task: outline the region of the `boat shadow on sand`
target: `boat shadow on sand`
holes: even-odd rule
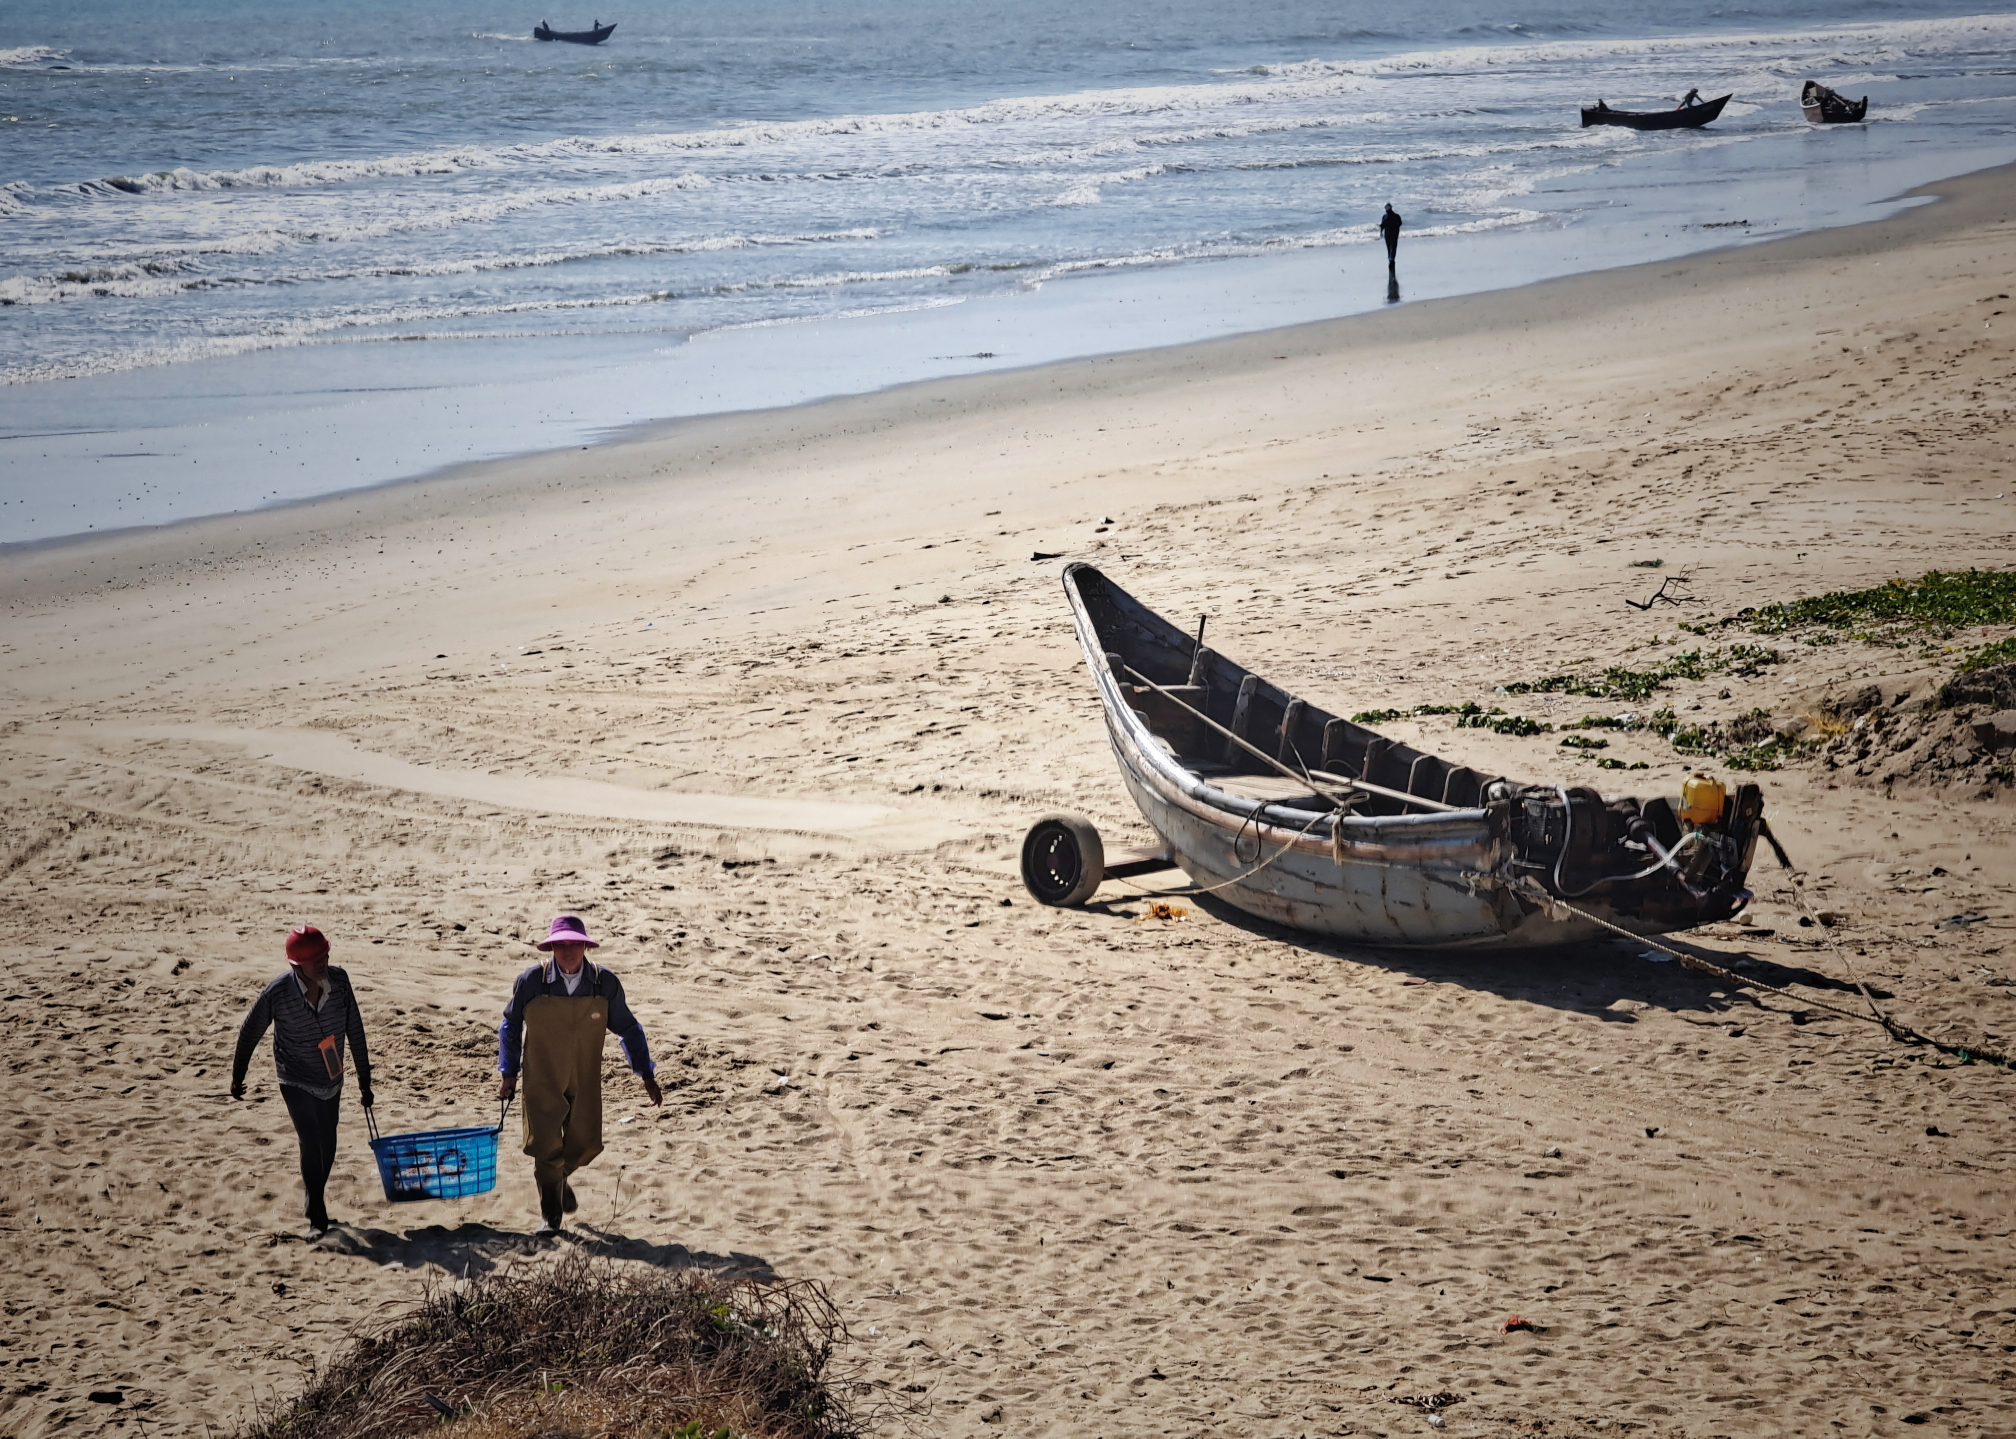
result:
[[[1667,960],[1659,964],[1644,959],[1644,947],[1621,940],[1602,940],[1548,948],[1481,951],[1380,948],[1324,938],[1258,918],[1212,895],[1183,897],[1211,917],[1254,936],[1269,939],[1307,953],[1369,965],[1417,980],[1453,984],[1551,1008],[1588,1014],[1613,1023],[1636,1023],[1634,1011],[1612,1008],[1620,999],[1663,1009],[1691,1022],[1723,1025],[1767,1009],[1802,1024],[1807,1016],[1795,1003],[1730,987],[1727,982]],[[1854,982],[1734,949],[1710,948],[1680,935],[1667,934],[1659,942],[1774,988],[1802,987],[1837,1001],[1844,997],[1861,1000]],[[1872,985],[1869,993],[1879,1001],[1891,998],[1890,992]]]
[[[272,1236],[271,1244],[301,1243],[321,1252],[361,1257],[381,1266],[399,1265],[417,1270],[431,1265],[458,1279],[488,1273],[539,1254],[568,1249],[601,1258],[639,1261],[664,1269],[702,1269],[729,1278],[774,1281],[777,1277],[767,1259],[738,1252],[722,1254],[622,1235],[590,1225],[574,1225],[556,1240],[473,1222],[456,1226],[428,1225],[396,1233],[386,1229],[338,1223],[315,1241],[292,1233]]]

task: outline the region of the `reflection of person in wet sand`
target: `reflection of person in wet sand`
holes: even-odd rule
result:
[[[1379,228],[1386,246],[1389,262],[1389,269],[1393,268],[1397,260],[1397,247],[1403,219],[1388,202],[1379,223]]]
[[[577,917],[557,917],[539,948],[552,957],[518,976],[499,1031],[500,1099],[512,1099],[522,1067],[525,1083],[523,1115],[525,1153],[532,1157],[545,1234],[557,1234],[578,1203],[567,1178],[602,1153],[601,1069],[605,1033],[617,1033],[631,1069],[640,1077],[653,1106],[663,1102],[644,1032],[628,1006],[618,976],[586,960],[587,951],[597,946]]]

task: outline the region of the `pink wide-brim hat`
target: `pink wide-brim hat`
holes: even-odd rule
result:
[[[599,943],[590,938],[583,923],[578,917],[570,915],[560,915],[552,921],[547,937],[535,946],[542,951],[546,951],[559,944],[583,944],[590,948],[599,947]]]

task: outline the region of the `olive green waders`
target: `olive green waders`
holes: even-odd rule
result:
[[[567,1177],[602,1153],[601,1073],[608,1003],[599,996],[583,994],[574,996],[539,995],[527,1003],[520,1082],[525,1153],[533,1159],[543,1218],[557,1227],[562,1221]]]

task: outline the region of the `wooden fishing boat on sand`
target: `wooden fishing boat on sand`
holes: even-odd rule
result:
[[[1022,848],[1023,880],[1036,899],[1052,905],[1083,904],[1104,880],[1173,866],[1244,911],[1305,931],[1381,946],[1520,948],[1583,940],[1605,933],[1597,918],[1637,934],[1664,933],[1730,917],[1751,898],[1744,885],[1763,822],[1761,790],[1740,785],[1713,816],[1684,823],[1674,799],[1605,798],[1593,789],[1521,783],[1424,753],[1291,695],[1208,648],[1146,607],[1093,567],[1074,563],[1063,583],[1124,784],[1162,844],[1159,850],[1109,858],[1094,826],[1078,815],[1049,815],[1032,828]]]
[[[609,38],[616,26],[616,21],[604,27],[598,20],[590,30],[569,32],[553,30],[549,22],[541,22],[533,31],[534,40],[564,42],[588,45],[597,45]]]
[[[1801,105],[1807,119],[1815,124],[1855,123],[1864,121],[1870,100],[1865,96],[1859,101],[1850,101],[1817,81],[1808,80],[1802,88]]]
[[[1584,128],[1596,125],[1616,125],[1642,130],[1657,130],[1700,127],[1717,119],[1734,92],[1715,99],[1681,106],[1670,110],[1634,111],[1612,109],[1600,99],[1596,106],[1581,108],[1581,123]]]

